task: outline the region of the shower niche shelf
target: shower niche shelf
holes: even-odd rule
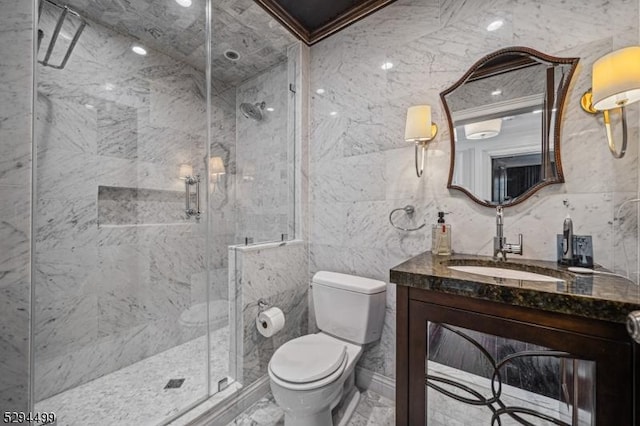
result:
[[[184,191],[177,191],[126,187],[98,186],[98,226],[136,226],[181,224],[189,222],[184,213]]]

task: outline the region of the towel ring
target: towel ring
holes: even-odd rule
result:
[[[414,231],[418,230],[422,228],[427,224],[425,223],[415,228],[405,228],[398,226],[393,223],[392,218],[393,214],[397,211],[403,210],[406,214],[407,216],[411,216],[414,214],[415,210],[414,206],[410,205],[406,205],[405,207],[397,208],[392,210],[389,215],[389,221],[392,226],[397,229],[404,231]]]

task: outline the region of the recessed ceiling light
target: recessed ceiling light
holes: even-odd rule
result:
[[[390,62],[386,62],[381,65],[381,69],[385,70],[389,70],[389,69],[393,68],[394,64]]]
[[[487,31],[495,31],[502,27],[504,23],[502,20],[497,20],[492,22],[486,27]]]
[[[337,111],[333,111],[329,113],[331,114],[329,115],[333,116],[337,116],[338,112]]]
[[[325,92],[325,90],[321,88],[320,88],[316,90],[316,93],[320,95],[324,94]]]
[[[275,109],[271,107],[267,107],[269,108],[266,108],[266,111],[270,112],[274,112],[275,110]]]
[[[147,55],[147,50],[141,46],[137,45],[133,45],[131,49],[133,52],[139,55],[143,56]]]
[[[502,94],[502,91],[499,89],[492,91],[491,94],[493,96],[498,96]]]
[[[192,0],[175,0],[177,4],[183,7],[190,7],[192,4]]]

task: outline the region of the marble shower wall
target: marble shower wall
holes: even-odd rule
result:
[[[290,110],[289,105],[293,95],[289,90],[288,61],[284,61],[244,83],[236,89],[237,124],[236,153],[237,174],[236,178],[237,222],[237,233],[242,242],[245,237],[253,238],[253,242],[280,241],[282,234],[288,234],[289,238],[293,238],[293,202],[291,189],[293,182],[292,170],[294,162],[292,146],[293,137],[289,134]],[[261,120],[255,120],[244,116],[240,111],[240,104],[247,103],[253,105],[265,102]]]
[[[35,211],[36,258],[35,263],[35,327],[34,346],[37,401],[111,372],[204,334],[205,328],[182,325],[179,317],[190,307],[206,301],[206,220],[186,219],[183,214],[184,183],[178,176],[179,164],[190,163],[196,173],[204,174],[206,154],[206,111],[204,73],[152,49],[144,58],[131,52],[132,40],[90,21],[64,70],[39,66],[36,135],[38,150],[37,190],[38,202]],[[51,15],[45,12],[40,27],[50,35],[52,22]]]
[[[228,247],[241,242],[236,235],[236,202],[235,198],[236,154],[236,105],[234,88],[212,96],[211,123],[211,136],[210,157],[221,157],[226,172],[210,179],[209,209],[210,229],[209,227],[211,257],[210,262],[210,300],[229,300],[228,271]]]
[[[446,190],[450,155],[449,134],[438,93],[457,81],[471,65],[487,53],[510,46],[527,46],[556,56],[577,56],[582,58],[570,88],[562,128],[562,155],[566,184],[546,187],[524,203],[505,210],[505,234],[510,241],[523,233],[525,257],[556,260],[555,234],[559,233],[568,208],[573,218],[575,233],[594,235],[595,262],[623,273],[628,263],[632,277],[636,277],[638,234],[636,205],[625,206],[619,219],[615,212],[623,201],[638,196],[638,144],[632,143],[624,160],[614,160],[608,151],[601,122],[579,108],[579,98],[590,85],[591,65],[597,58],[617,48],[638,43],[638,0],[588,1],[495,0],[481,3],[458,0],[400,0],[310,48],[312,108],[310,151],[311,230],[310,245],[310,274],[323,269],[387,280],[389,267],[430,248],[430,228],[406,234],[391,227],[386,219],[391,209],[413,203],[416,208],[414,223],[434,223],[437,210],[448,211],[447,222],[451,224],[454,251],[490,255],[495,227],[494,210],[473,204],[463,193]],[[415,178],[413,146],[403,141],[405,113],[408,106],[426,103],[432,105],[434,122],[439,125],[439,134],[430,147],[423,178]],[[389,377],[395,377],[395,287],[390,284],[385,327],[381,341],[368,347],[359,365]],[[631,110],[631,139],[638,141],[638,108]],[[487,25],[498,18],[505,23],[498,31],[486,32]],[[380,69],[385,61],[395,64],[390,70]],[[593,25],[597,22],[615,22],[615,25]]]
[[[29,382],[31,375],[29,364],[30,293],[31,289],[30,263],[31,259],[31,164],[33,76],[33,3],[28,1],[14,2],[2,1],[0,5],[0,58],[0,158],[0,415],[10,411],[29,412]]]
[[[237,380],[245,386],[266,375],[269,361],[275,350],[289,340],[308,333],[308,293],[309,283],[307,279],[308,264],[307,245],[298,239],[284,243],[272,243],[246,247],[240,246],[230,248],[230,289],[232,293],[232,316],[242,319],[230,325],[231,343],[236,352],[236,357],[231,359],[231,364]],[[261,298],[266,300],[271,306],[278,307],[285,313],[285,326],[280,332],[269,338],[264,337],[258,332],[255,322],[259,312],[258,302]]]

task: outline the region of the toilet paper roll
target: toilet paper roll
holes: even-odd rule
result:
[[[285,323],[285,318],[282,310],[276,307],[272,307],[260,313],[256,319],[256,325],[260,334],[266,337],[270,337],[277,333],[284,327]]]

